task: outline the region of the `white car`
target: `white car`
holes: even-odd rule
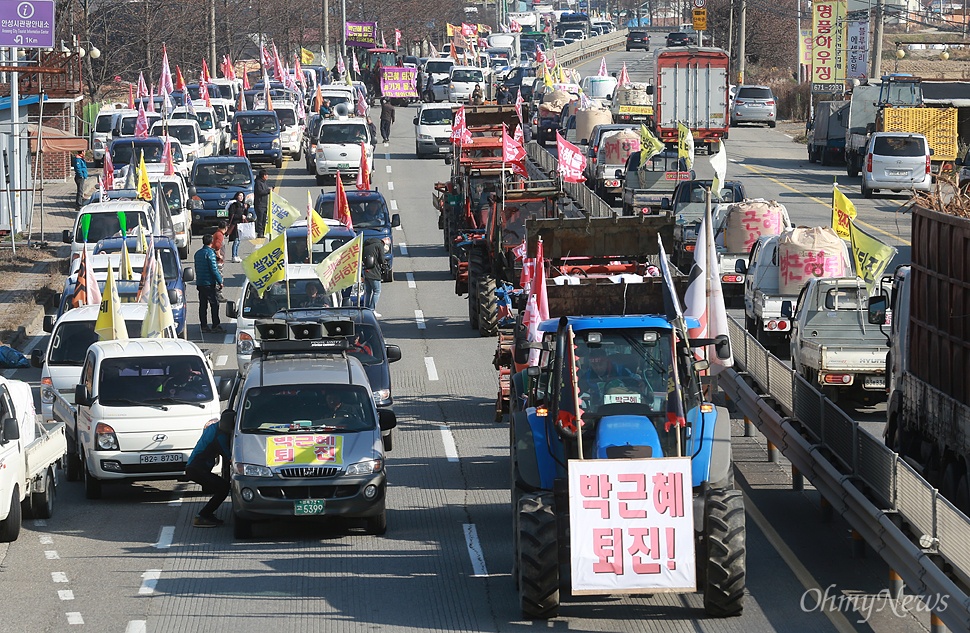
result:
[[[227,99],[209,99],[216,116],[217,124],[220,128],[225,138],[223,152],[228,153],[232,135],[231,124],[232,119],[236,110],[236,103]]]
[[[338,171],[343,179],[356,178],[359,169],[361,156],[361,144],[365,148],[369,168],[373,173],[373,142],[366,121],[361,118],[342,117],[335,119],[326,119],[322,121],[316,147],[315,166],[316,184],[323,185],[329,178],[335,178]]]
[[[415,152],[418,157],[426,155],[449,154],[452,146],[451,135],[454,109],[459,108],[458,104],[446,103],[442,104],[424,104],[420,106],[417,116],[412,120],[415,127]]]
[[[194,114],[190,112],[183,106],[174,109],[169,121],[191,120],[197,122],[203,144],[208,146],[195,156],[196,158],[205,156],[220,155],[224,148],[228,149],[228,140],[223,133],[223,129],[218,126],[217,117],[213,108],[202,106],[194,106]]]
[[[178,139],[182,145],[189,171],[197,158],[206,157],[212,155],[211,148],[203,137],[198,124],[195,120],[187,119],[169,119],[164,129],[168,135]]]
[[[92,133],[92,152],[94,160],[96,166],[103,166],[104,157],[112,140],[112,131],[117,127],[120,117],[124,114],[138,113],[136,111],[116,108],[104,108],[98,114],[94,123],[94,129]]]
[[[482,68],[471,66],[455,66],[451,68],[449,78],[448,93],[449,101],[457,103],[464,103],[469,101],[476,86],[481,87],[483,96],[484,97],[486,87],[485,80],[485,74]]]

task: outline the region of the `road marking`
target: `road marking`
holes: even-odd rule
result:
[[[403,242],[399,242],[398,247],[399,245],[400,254],[404,256],[408,256],[407,244]]]
[[[745,163],[739,163],[744,167],[750,171],[760,175],[783,187],[788,190],[814,201],[831,210],[832,205],[831,201],[825,201],[817,197],[808,195],[759,169]],[[882,234],[895,240],[906,246],[911,246],[911,242],[886,231],[880,228],[867,223],[858,219],[853,220],[858,224]]]
[[[152,569],[147,571],[142,575],[143,581],[139,590],[139,595],[149,595],[154,593],[156,586],[161,574],[161,570],[157,569]]]
[[[390,174],[391,172],[392,174],[392,166],[390,165],[386,165],[385,170],[386,168],[386,173]]]
[[[62,572],[51,572],[52,582],[59,583],[65,583],[69,582],[66,573]]]
[[[398,211],[398,206],[396,200],[392,199],[390,203],[391,210],[394,211]],[[400,230],[401,228],[400,226],[396,227],[396,228]]]
[[[426,367],[429,381],[436,381],[439,379],[433,357],[425,357],[424,360]]]
[[[50,560],[56,560],[60,559],[58,552],[55,550],[46,550],[44,553],[45,559]]]
[[[84,621],[82,616],[80,612],[68,612],[66,613],[68,624],[73,625],[83,625]]]
[[[385,152],[385,160],[389,160],[391,159],[391,155],[389,152]]]
[[[53,543],[53,540],[51,536],[47,535],[41,535],[40,534],[39,539],[40,544],[44,545],[48,545]]]
[[[157,542],[153,545],[157,549],[163,549],[171,546],[173,541],[175,526],[163,526],[160,530],[159,536]]]
[[[487,577],[488,574],[483,555],[480,542],[478,538],[476,526],[473,524],[463,524],[463,528],[466,544],[472,565],[473,572],[471,577]]]
[[[227,362],[228,360],[228,356],[226,355],[219,355],[216,359],[215,365],[216,367],[220,367],[224,366]]]
[[[426,328],[423,312],[422,310],[414,310],[415,318],[418,329],[422,330]]]
[[[388,189],[389,191],[393,191],[394,189],[394,183],[390,181],[387,184]]]
[[[452,462],[458,462],[459,458],[455,441],[450,429],[448,425],[440,425],[439,427],[442,437],[442,441],[444,446],[444,450],[447,461]]]
[[[224,338],[223,343],[225,345],[230,345],[234,344],[235,338],[236,337],[232,334],[226,334]]]
[[[744,505],[746,514],[752,518],[767,540],[791,570],[796,578],[806,591],[818,591],[819,595],[823,594],[823,589],[756,506],[752,500],[750,494],[744,493]],[[855,629],[842,612],[836,609],[823,609],[823,612],[839,633],[852,633]]]
[[[129,621],[124,633],[146,633],[147,629],[147,621],[140,620]]]
[[[783,135],[790,139],[792,139],[794,138],[790,135],[786,133],[786,134]]]
[[[414,273],[408,272],[404,275],[406,275],[407,283],[408,287],[412,289],[416,288],[416,283],[413,274]]]
[[[65,601],[74,600],[74,595],[72,590],[58,590],[58,596],[60,600]]]

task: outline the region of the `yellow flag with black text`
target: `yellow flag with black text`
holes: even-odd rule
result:
[[[885,244],[858,228],[852,220],[848,220],[848,225],[853,259],[855,263],[857,275],[865,281],[870,295],[897,252],[896,248]]]
[[[354,239],[337,249],[315,267],[315,271],[328,293],[336,293],[352,286],[358,281],[361,267],[361,263],[363,243],[363,234],[361,233]]]
[[[151,186],[144,157],[144,152],[142,152],[137,170],[136,190],[138,199],[148,201],[152,201],[152,195]]]
[[[268,227],[267,236],[271,239],[285,232],[286,229],[302,217],[301,212],[280,195],[271,191],[268,198],[268,211],[267,215]]]
[[[691,130],[682,123],[678,121],[678,157],[685,160],[688,170],[692,169],[695,153],[693,136]]]
[[[286,237],[285,232],[270,240],[243,260],[242,265],[244,273],[252,286],[257,292],[260,298],[270,285],[276,282],[286,280]]]
[[[833,195],[833,203],[832,220],[831,225],[840,238],[846,240],[850,240],[850,230],[849,225],[850,221],[856,217],[857,213],[853,203],[841,192],[838,186],[834,186]]]
[[[107,277],[98,316],[95,325],[95,332],[99,335],[101,340],[128,340],[127,328],[121,312],[121,303],[112,268],[109,263],[107,270]]]

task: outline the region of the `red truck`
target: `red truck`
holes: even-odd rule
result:
[[[662,49],[657,52],[655,60],[654,97],[654,110],[656,134],[665,143],[676,143],[678,136],[678,122],[682,122],[692,131],[695,147],[706,146],[709,154],[716,150],[717,142],[728,137],[729,121],[728,113],[729,107],[729,56],[723,49],[688,46]]]

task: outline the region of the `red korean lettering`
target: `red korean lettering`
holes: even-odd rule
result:
[[[646,518],[647,514],[646,510],[642,509],[631,509],[628,500],[645,500],[648,498],[646,486],[646,475],[643,473],[623,473],[618,475],[619,482],[624,483],[634,483],[633,490],[623,491],[618,491],[617,498],[621,500],[626,500],[619,503],[618,511],[621,517],[627,519],[631,519]]]
[[[622,530],[618,528],[599,528],[593,530],[593,551],[598,561],[592,565],[594,573],[610,573],[618,575],[623,575]]]
[[[294,443],[297,448],[304,448],[309,447],[314,445],[314,440],[313,436],[308,436],[302,435],[294,437]]]
[[[280,437],[274,438],[274,442],[277,447],[293,447],[293,437],[289,437],[283,436],[285,437]]]
[[[804,278],[797,271],[802,264],[800,255],[793,253],[781,258],[779,267],[781,278],[785,283],[792,281],[798,281]]]
[[[294,450],[291,448],[282,448],[274,450],[274,461],[278,463],[283,462],[294,462]]]
[[[667,514],[672,517],[684,517],[683,474],[679,473],[656,473],[652,479],[654,486],[653,502],[655,510],[661,514]]]
[[[606,519],[610,519],[609,497],[613,487],[607,474],[599,475],[580,475],[580,492],[583,497],[601,499],[599,500],[583,500],[583,509],[590,509],[599,510],[601,518]]]
[[[649,528],[629,528],[628,533],[633,543],[628,547],[627,552],[631,555],[633,571],[637,574],[659,574],[662,566],[656,562],[645,562],[649,559],[655,561],[660,559],[659,532],[659,527]]]

